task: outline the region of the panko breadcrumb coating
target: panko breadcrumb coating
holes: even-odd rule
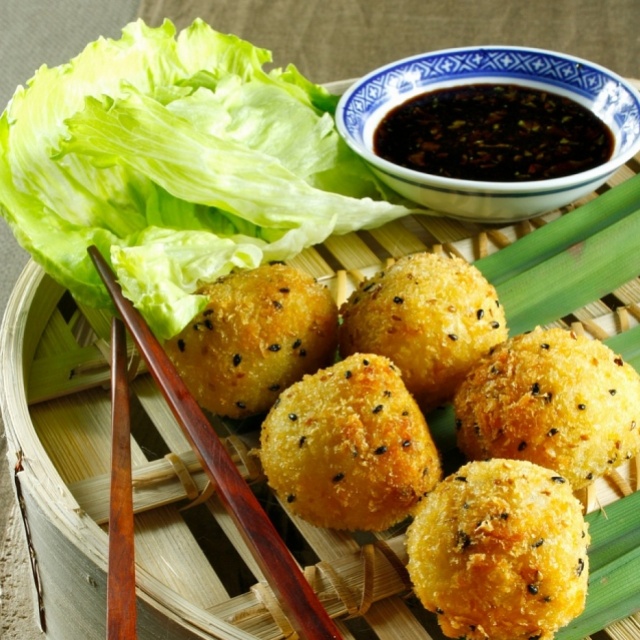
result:
[[[165,349],[193,395],[202,407],[217,415],[238,418],[267,412],[282,390],[308,373],[331,363],[337,352],[338,308],[329,290],[307,274],[281,263],[264,265],[252,270],[236,272],[220,278],[198,291],[210,299],[206,308],[179,334],[165,343]]]
[[[397,369],[387,358],[371,354],[355,354],[330,367],[307,376],[283,392],[262,425],[260,457],[268,482],[291,511],[314,525],[344,530],[384,530],[407,517],[424,494],[432,489],[441,478],[440,460],[423,415],[407,390]]]
[[[425,412],[450,400],[472,364],[493,346],[505,340],[508,336],[504,313],[494,288],[474,266],[459,258],[424,252],[407,256],[396,261],[393,265],[361,283],[341,307],[340,352],[344,356],[357,352],[369,352],[387,356],[401,369],[407,387]]]
[[[581,613],[585,605],[588,575],[587,547],[590,539],[579,501],[574,496],[570,484],[553,472],[527,461],[495,459],[468,463],[443,481],[423,501],[407,533],[408,570],[418,597],[427,609],[438,614],[438,621],[444,634],[449,637],[473,640],[551,640],[556,631]]]
[[[455,396],[454,405],[456,419],[458,446],[469,459],[504,458],[525,459],[554,470],[568,479],[575,489],[585,486],[611,469],[640,452],[640,378],[634,369],[602,342],[559,328],[538,330],[511,338],[477,363]]]

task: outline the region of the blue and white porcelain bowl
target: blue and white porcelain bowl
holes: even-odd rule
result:
[[[451,49],[422,54],[400,60],[373,71],[350,86],[340,99],[336,113],[336,124],[339,132],[351,148],[365,160],[381,181],[406,198],[439,213],[462,219],[491,223],[513,222],[534,217],[569,204],[595,190],[640,150],[640,93],[631,83],[601,66],[569,55],[537,49],[506,46],[484,46]],[[419,94],[447,87],[488,83],[512,84],[546,90],[570,98],[591,110],[608,125],[614,135],[614,149],[610,159],[599,166],[570,176],[523,182],[490,182],[443,177],[405,168],[379,157],[373,150],[374,133],[382,118],[392,109]]]

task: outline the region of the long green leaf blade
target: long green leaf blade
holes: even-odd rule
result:
[[[640,173],[618,185],[589,202],[523,237],[516,242],[487,257],[480,259],[474,263],[495,286],[511,278],[524,272],[619,221],[640,208]]]
[[[628,216],[562,252],[496,286],[499,299],[503,305],[511,333],[517,334],[554,321],[609,293],[614,289],[640,275],[640,255],[637,249],[637,239],[640,235],[640,208]]]
[[[640,492],[636,492],[586,516],[590,526],[591,544],[589,550],[590,573],[589,578],[589,590],[584,612],[556,634],[556,640],[579,640],[602,629],[613,622],[631,615],[640,609],[640,528],[637,521],[637,515],[640,511]]]

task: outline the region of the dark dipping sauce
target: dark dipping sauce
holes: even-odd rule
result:
[[[515,182],[557,178],[581,172],[600,165],[610,159],[614,146],[613,134],[607,125],[591,112],[573,100],[545,91],[508,84],[477,84],[443,89],[422,94],[398,106],[383,118],[374,132],[374,152],[380,157],[403,167],[438,176],[478,181]]]

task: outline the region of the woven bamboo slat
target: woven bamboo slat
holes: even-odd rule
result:
[[[1,337],[3,407],[11,465],[17,465],[16,478],[29,534],[37,578],[34,591],[49,638],[92,640],[105,637],[110,423],[108,345],[109,315],[80,307],[34,263],[28,263],[9,302]],[[139,638],[254,640],[286,638],[292,632],[236,529],[216,497],[178,425],[141,362],[130,347],[132,384],[132,445],[139,628]],[[236,464],[267,509],[331,615],[337,618],[346,639],[443,639],[434,617],[415,603],[404,567],[406,561],[402,528],[373,536],[318,529],[287,514],[268,488],[252,450],[257,445],[256,424],[233,425],[211,417],[212,425],[223,438]],[[598,195],[593,194],[580,203],[521,224],[486,228],[436,216],[413,216],[373,230],[331,238],[321,246],[305,250],[291,262],[326,284],[340,303],[361,279],[402,255],[425,250],[460,256],[472,261],[495,252]],[[554,323],[602,339],[633,328],[640,322],[640,279],[635,279]],[[633,460],[580,496],[589,510],[599,509],[639,488],[639,461]],[[637,614],[599,631],[598,640],[631,640],[640,637],[640,619]],[[609,187],[640,171],[640,158],[636,158],[608,182]]]

